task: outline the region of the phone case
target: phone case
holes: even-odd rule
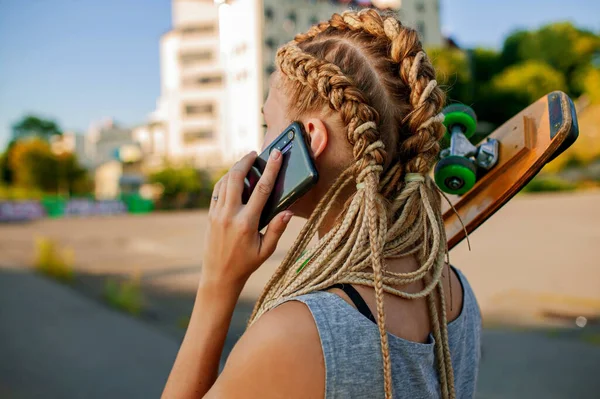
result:
[[[243,196],[243,203],[247,203],[266,166],[270,153],[274,148],[278,148],[282,153],[282,164],[272,192],[262,212],[259,225],[261,231],[277,214],[288,208],[297,200],[314,186],[318,180],[318,174],[307,143],[303,127],[299,122],[294,122],[289,126],[258,156],[246,178]]]

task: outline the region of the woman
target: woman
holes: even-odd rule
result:
[[[446,241],[437,189],[428,174],[440,150],[438,142],[444,133],[440,115],[445,95],[436,85],[434,69],[424,52],[415,31],[401,25],[394,17],[371,10],[334,15],[280,49],[264,112],[267,129],[265,140],[267,144],[295,119],[303,123],[320,177],[319,183],[289,210],[273,219],[264,235],[257,233],[258,217],[270,192],[281,163],[281,154],[273,151],[263,177],[246,206],[241,203],[243,180],[256,156],[254,152],[240,160],[216,186],[210,210],[202,275],[190,324],[164,392],[163,398],[288,398],[473,397],[480,354],[480,316],[476,301],[465,277],[445,263]],[[222,373],[217,376],[220,355],[236,301],[247,279],[273,252],[293,213],[309,220],[257,301],[250,325],[233,350]],[[306,248],[315,233],[320,237],[315,247]]]

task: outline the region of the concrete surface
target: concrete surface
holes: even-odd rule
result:
[[[53,220],[0,226],[0,398],[158,397],[171,366],[191,308],[200,268],[206,212],[178,212],[143,216]],[[484,332],[484,356],[481,369],[478,398],[600,398],[598,371],[600,364],[600,265],[598,254],[600,239],[600,192],[589,193],[518,196],[471,236],[472,252],[467,251],[466,241],[451,252],[451,261],[466,274],[478,297],[487,326],[500,326]],[[65,287],[29,273],[33,261],[36,236],[49,237],[74,250],[77,276],[73,287]],[[226,344],[224,358],[244,329],[254,301],[266,281],[293,241],[303,222],[294,219],[275,254],[250,280],[237,307]],[[135,274],[141,274],[146,306],[140,321],[106,309],[102,297],[106,278],[126,278]],[[588,325],[584,328],[573,327],[577,316],[587,317]]]
[[[8,399],[42,398],[51,399],[80,398],[159,398],[178,348],[178,343],[142,322],[111,310],[99,303],[89,300],[67,287],[30,273],[0,269],[0,397]]]

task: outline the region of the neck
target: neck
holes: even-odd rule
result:
[[[334,227],[336,219],[339,214],[339,212],[335,212],[331,211],[324,219],[321,225],[318,230],[318,238],[320,239],[324,236]]]
[[[341,213],[346,205],[347,201],[355,192],[354,187],[347,186],[342,192],[330,209],[328,213],[325,217],[318,230],[318,236],[320,240],[324,236],[334,227],[338,217]]]

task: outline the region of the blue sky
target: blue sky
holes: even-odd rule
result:
[[[86,130],[91,121],[111,117],[127,125],[141,124],[153,109],[160,90],[159,71],[159,37],[170,28],[170,0],[0,0],[0,150],[10,135],[10,126],[24,114],[30,112],[54,118],[65,129]],[[509,0],[499,1],[477,0],[441,0],[441,18],[443,32],[452,36],[463,46],[499,47],[507,34],[518,28],[533,28],[549,22],[568,20],[580,26],[600,32],[600,2],[595,0]]]

